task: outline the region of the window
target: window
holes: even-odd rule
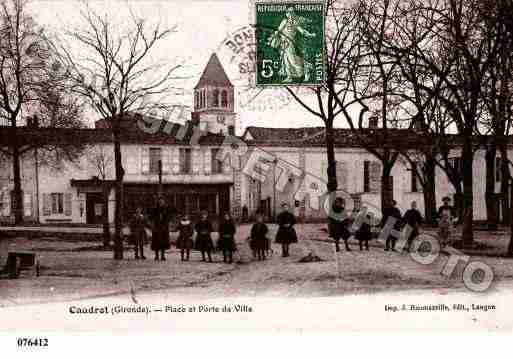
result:
[[[410,169],[411,175],[411,192],[418,192],[418,183],[417,172],[418,166],[417,162],[412,162],[412,168]]]
[[[153,174],[158,174],[159,172],[159,163],[161,163],[162,159],[162,152],[161,148],[150,148],[149,151],[149,172]]]
[[[222,161],[218,160],[217,157],[217,156],[219,152],[219,148],[216,148],[211,150],[211,157],[212,165],[211,163],[212,172],[213,174],[217,174],[222,173]]]
[[[223,124],[223,126],[226,122],[225,116],[217,116],[217,121],[219,124]]]
[[[462,173],[461,168],[462,170],[462,162],[460,157],[453,157],[448,159],[449,167],[450,165],[451,170],[453,170],[458,174],[460,175]]]
[[[221,94],[221,106],[224,107],[228,107],[228,94],[226,90],[223,90]]]
[[[228,135],[234,136],[235,134],[235,129],[233,125],[229,125],[231,126],[228,126]]]
[[[219,107],[219,91],[218,89],[214,89],[213,94],[213,102],[212,100],[213,107]]]
[[[186,174],[192,173],[191,172],[191,149],[189,148],[183,148],[181,149],[180,150],[180,159],[179,157],[180,165],[180,172]]]
[[[495,167],[495,181],[497,182],[501,182],[502,176],[501,177],[502,171],[502,162],[500,157],[498,157],[496,158]]]
[[[64,213],[64,194],[62,193],[52,193],[51,196],[51,213],[54,214],[60,214]]]
[[[368,193],[370,192],[370,161],[364,161],[364,177],[363,182],[364,185],[363,192]]]

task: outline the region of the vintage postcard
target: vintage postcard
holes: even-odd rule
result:
[[[1,0],[0,5],[0,320],[2,333],[15,335],[13,346],[37,350],[52,345],[52,337],[39,332],[165,331],[170,332],[269,331],[402,331],[509,332],[513,329],[513,190],[513,113],[513,5],[506,1],[487,2],[463,0],[275,0],[119,1]]]

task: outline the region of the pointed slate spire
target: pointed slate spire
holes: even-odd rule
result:
[[[213,53],[210,58],[201,77],[200,78],[198,84],[194,87],[197,89],[208,85],[212,86],[225,87],[233,87],[225,71],[216,54],[217,53]]]

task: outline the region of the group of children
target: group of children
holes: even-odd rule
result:
[[[200,251],[202,255],[202,261],[206,261],[208,256],[208,262],[212,262],[212,253],[215,249],[212,237],[213,228],[212,223],[208,220],[208,216],[207,212],[203,212],[199,221],[194,226],[187,215],[183,216],[178,225],[178,233],[177,248],[181,250],[181,261],[188,261],[190,258],[190,251],[194,248]],[[230,213],[225,213],[219,225],[219,238],[217,244],[217,249],[223,252],[223,262],[233,263],[233,253],[236,249],[235,239],[236,227]],[[195,243],[193,239],[194,232],[196,232]]]
[[[178,222],[178,236],[176,245],[180,252],[182,261],[189,261],[191,250],[195,249],[201,252],[203,261],[213,262],[211,253],[218,249],[223,255],[223,263],[233,263],[233,253],[238,249],[235,242],[236,226],[229,212],[224,214],[218,226],[219,237],[216,247],[212,238],[213,226],[206,212],[202,212],[199,221],[193,224],[188,215],[183,215]],[[155,260],[165,260],[164,251],[170,248],[169,237],[169,224],[170,218],[162,200],[157,207],[149,211],[149,217],[152,224],[152,249],[155,253]],[[250,230],[249,244],[255,259],[265,260],[271,251],[270,240],[267,236],[269,231],[267,226],[264,222],[264,216],[260,213],[256,213],[256,221]],[[289,212],[288,204],[283,204],[283,212],[277,217],[279,226],[275,242],[282,244],[282,257],[289,257],[289,247],[291,243],[297,242],[297,236],[293,227],[296,222],[293,214]],[[146,259],[143,252],[146,235],[146,227],[149,227],[142,212],[142,208],[138,208],[130,223],[131,236],[135,249],[135,259]]]
[[[396,206],[396,201],[391,200],[389,204],[383,209],[381,225],[382,229],[390,218],[394,219],[393,225],[393,229],[397,231],[401,231],[403,225],[409,225],[410,231],[404,251],[410,252],[413,241],[419,234],[419,227],[423,223],[423,219],[414,200],[411,204],[411,208],[407,210],[403,217],[400,211]],[[351,251],[348,241],[352,234],[350,229],[354,220],[354,213],[351,214],[345,211],[345,202],[343,198],[337,197],[333,203],[329,217],[329,231],[330,237],[334,239],[336,252],[340,251],[339,243],[341,238],[344,242],[346,251]],[[438,235],[441,246],[443,247],[451,243],[451,232],[456,219],[454,208],[450,204],[450,198],[446,196],[442,199],[443,203],[438,212]],[[369,250],[369,241],[372,237],[372,231],[370,223],[370,217],[368,214],[366,220],[363,220],[354,233],[354,238],[358,240],[359,244],[360,250],[364,249]],[[395,251],[395,246],[397,239],[392,235],[386,238],[385,251]]]

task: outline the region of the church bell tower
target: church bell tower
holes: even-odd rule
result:
[[[234,88],[223,68],[216,54],[213,52],[197,84],[194,89],[194,110],[192,114],[192,121],[194,125],[199,125],[202,130],[225,135],[235,135],[234,90]]]

